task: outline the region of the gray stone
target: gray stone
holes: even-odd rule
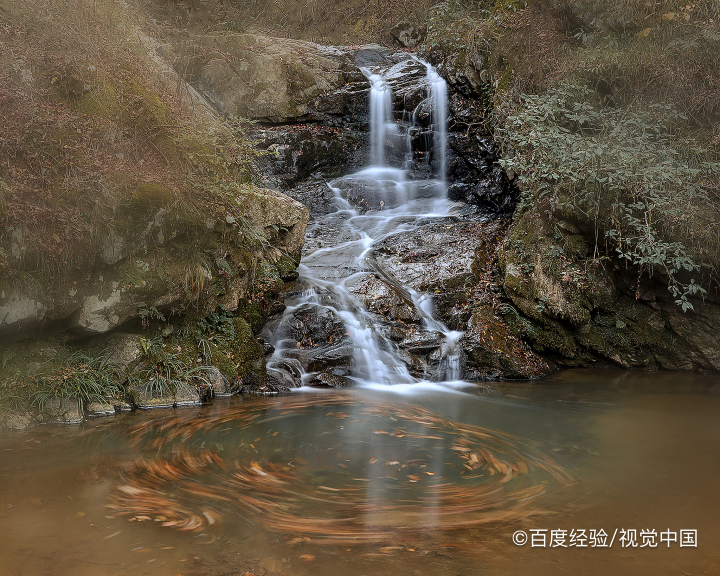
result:
[[[6,419],[4,423],[5,427],[15,430],[23,430],[29,427],[32,421],[30,417],[24,415],[16,414],[10,414]]]
[[[176,385],[176,389],[174,395],[174,405],[178,407],[185,406],[196,406],[202,404],[198,390],[194,387],[185,382],[181,382]]]
[[[356,383],[351,379],[343,376],[339,376],[329,371],[324,371],[316,375],[315,375],[309,380],[308,385],[315,387],[338,388],[344,388],[351,387]]]
[[[415,48],[422,40],[424,36],[423,32],[408,22],[402,22],[393,27],[390,31],[390,34],[403,46],[409,48]]]
[[[149,386],[145,386],[144,383],[133,383],[127,391],[131,394],[134,404],[141,409],[168,408],[174,406],[175,400],[169,389],[162,393],[153,392]]]
[[[177,225],[167,214],[161,217],[159,212],[149,215],[147,221],[134,215],[136,226],[126,232],[138,252],[152,247],[145,260],[124,258],[111,267],[103,265],[100,246],[86,260],[88,267],[36,294],[31,286],[4,287],[0,279],[0,334],[30,331],[42,322],[51,322],[76,334],[94,336],[111,332],[130,320],[140,318],[141,311],[156,308],[161,315],[172,308],[192,305],[208,313],[221,304],[230,310],[237,308],[239,298],[246,294],[252,282],[252,275],[247,273],[260,259],[272,264],[289,255],[299,255],[309,217],[308,208],[278,191],[253,188],[245,198],[249,219],[242,227],[236,222],[228,224],[223,216],[215,220],[210,234],[205,221],[198,223],[196,228],[179,237]],[[231,249],[224,260],[235,269],[223,293],[205,291],[198,302],[197,294],[177,288],[186,284],[185,267],[179,254],[189,253],[187,242],[193,242],[193,250],[198,249],[198,241],[208,247],[226,243]],[[242,241],[249,225],[267,238],[262,247],[249,254]],[[121,342],[118,362],[122,364],[132,361],[132,347]],[[213,266],[204,271],[210,281],[219,272]],[[168,261],[178,262],[169,274],[164,267]]]
[[[49,423],[72,424],[77,424],[82,422],[84,418],[80,410],[78,399],[74,398],[56,398],[48,402],[44,410],[44,415],[49,417]]]
[[[283,370],[268,369],[267,374],[266,389],[277,392],[286,392],[293,388],[296,388],[300,386],[300,381],[292,375]]]
[[[193,37],[194,52],[203,56],[178,59],[175,69],[192,72],[191,84],[210,101],[222,113],[275,123],[286,122],[303,118],[308,112],[308,102],[319,95],[343,86],[345,82],[343,70],[353,62],[346,52],[324,50],[314,43],[249,34],[219,33]]]
[[[115,416],[115,409],[110,403],[102,402],[91,402],[85,406],[85,412],[88,417],[94,417]]]
[[[122,368],[127,368],[142,357],[142,353],[139,346],[141,335],[132,333],[114,333],[109,335],[102,342],[108,353],[108,361]]]
[[[204,376],[207,380],[212,390],[213,396],[230,396],[233,394],[229,380],[215,367],[212,368],[204,372]]]

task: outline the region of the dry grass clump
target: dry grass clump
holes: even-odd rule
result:
[[[231,0],[224,2],[217,0],[163,0],[156,2],[141,0],[146,9],[153,11],[156,19],[172,28],[194,31],[229,30],[240,32],[256,31],[279,37],[289,37],[326,44],[354,44],[372,42],[391,44],[393,40],[389,30],[398,23],[409,22],[419,26],[426,21],[428,9],[437,3],[433,0],[343,0],[277,0],[270,2],[263,0]]]
[[[1,13],[0,30],[0,172],[0,269],[8,282],[18,281],[29,274],[42,277],[41,282],[51,283],[71,268],[86,269],[93,252],[87,248],[115,227],[120,232],[129,224],[121,222],[117,213],[143,207],[142,190],[161,190],[152,201],[187,211],[203,211],[224,200],[209,192],[212,186],[197,186],[199,169],[212,164],[220,178],[232,179],[245,159],[241,156],[218,167],[223,158],[210,132],[218,124],[204,119],[211,127],[202,131],[185,95],[178,91],[178,84],[162,74],[144,46],[139,28],[144,16],[131,6],[106,0],[35,0],[20,5],[10,2]]]
[[[690,2],[627,0],[612,3],[580,1],[550,2],[546,0],[537,0],[521,10],[500,10],[491,19],[493,36],[496,42],[491,59],[496,86],[504,96],[522,93],[540,93],[555,85],[571,80],[590,86],[609,104],[615,106],[639,106],[659,103],[670,104],[689,119],[683,128],[706,143],[718,144],[717,125],[720,118],[720,12],[720,2],[713,0]]]

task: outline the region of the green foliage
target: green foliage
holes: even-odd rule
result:
[[[154,319],[161,321],[165,321],[166,319],[164,315],[154,306],[148,307],[145,302],[139,302],[138,304],[139,314],[143,327],[149,326],[150,321]]]
[[[209,386],[209,382],[203,373],[212,367],[203,365],[192,367],[170,349],[160,336],[147,339],[141,339],[141,348],[146,359],[150,361],[151,366],[144,371],[144,394],[148,398],[172,394],[176,391],[179,384],[184,383],[199,386]]]
[[[29,393],[30,406],[38,409],[41,413],[46,412],[49,405],[52,401],[64,398],[76,399],[81,410],[86,403],[97,402],[107,404],[114,399],[122,396],[123,390],[121,385],[124,379],[122,371],[116,366],[109,362],[107,354],[103,352],[95,357],[82,353],[74,353],[69,356],[61,369],[48,374],[37,375],[37,388]],[[22,404],[21,394],[16,393],[14,399],[16,404]]]
[[[603,240],[612,244],[618,257],[652,274],[655,270],[664,273],[677,303],[685,310],[693,308],[687,297],[706,292],[695,280],[683,281],[683,274],[698,272],[699,264],[691,257],[692,241],[703,242],[690,227],[712,208],[708,203],[707,182],[720,175],[720,163],[711,161],[711,155],[691,141],[680,142],[673,134],[674,123],[686,119],[669,104],[651,104],[643,108],[602,106],[594,98],[594,92],[584,87],[567,83],[548,90],[544,95],[523,95],[524,107],[508,117],[501,134],[512,143],[515,155],[501,162],[504,168],[516,171],[524,191],[521,209],[526,209],[548,195],[555,210],[578,214],[593,224],[596,231],[596,253]]]
[[[199,354],[207,361],[212,360],[212,348],[217,346],[226,347],[235,339],[236,335],[234,323],[235,315],[231,312],[221,305],[218,309],[205,318],[202,319],[196,323],[194,333],[198,348]]]
[[[2,369],[5,370],[9,362],[15,357],[15,353],[13,350],[9,349],[5,349],[3,352],[1,361],[2,363]]]

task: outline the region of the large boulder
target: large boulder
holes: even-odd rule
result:
[[[166,190],[160,185],[137,187],[129,206],[116,212],[115,221],[127,224],[109,233],[99,242],[88,248],[83,267],[69,270],[63,278],[41,290],[33,283],[4,285],[0,279],[0,334],[18,333],[52,321],[78,335],[96,335],[110,332],[131,319],[150,320],[168,312],[193,306],[209,312],[220,304],[233,311],[254,281],[254,271],[259,261],[281,268],[294,268],[297,264],[309,215],[307,208],[281,193],[270,190],[256,189],[237,199],[237,212],[221,216],[197,215],[194,221],[185,214],[174,213],[171,206],[165,203]],[[17,261],[21,262],[22,254],[18,250]]]
[[[275,124],[296,121],[307,116],[310,111],[309,102],[317,97],[342,87],[351,79],[360,79],[352,75],[357,72],[350,54],[340,50],[302,41],[249,34],[216,33],[192,38],[191,53],[179,50],[175,66],[220,112]]]
[[[504,291],[513,305],[506,308],[506,318],[517,334],[532,344],[533,348],[565,366],[582,366],[598,363],[630,368],[658,368],[687,371],[719,371],[720,365],[716,334],[720,315],[720,305],[713,299],[693,300],[694,309],[683,313],[657,273],[653,278],[628,272],[615,261],[592,259],[589,241],[575,224],[547,213],[528,211],[516,221],[499,255]]]

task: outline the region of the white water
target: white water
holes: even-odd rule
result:
[[[370,113],[371,151],[370,155],[373,166],[385,166],[385,138],[388,133],[395,130],[395,125],[392,120],[392,91],[389,85],[381,75],[371,73],[367,68],[360,69],[368,78],[371,84],[370,95]]]
[[[432,106],[433,116],[433,127],[435,134],[435,148],[439,161],[439,169],[438,178],[442,183],[447,183],[447,109],[448,105],[447,90],[447,85],[444,79],[427,63],[427,74],[431,89]]]
[[[389,236],[416,228],[420,219],[445,216],[450,206],[446,198],[447,160],[447,86],[430,64],[414,59],[421,66],[426,68],[425,87],[432,106],[433,157],[435,161],[435,180],[412,180],[407,172],[413,161],[410,131],[416,129],[416,111],[402,113],[412,120],[405,135],[394,121],[392,106],[392,89],[382,70],[362,68],[371,85],[369,102],[370,146],[370,166],[359,172],[335,180],[329,184],[336,196],[338,211],[316,221],[308,230],[307,238],[319,236],[316,245],[308,246],[298,269],[300,281],[314,287],[289,301],[278,331],[283,334],[282,326],[292,321],[295,311],[329,309],[342,319],[352,348],[352,371],[347,377],[361,385],[376,387],[393,386],[395,391],[406,391],[415,386],[436,387],[442,384],[457,387],[461,378],[460,332],[452,331],[434,316],[432,296],[403,287],[421,319],[420,329],[442,335],[441,358],[433,374],[414,377],[405,362],[408,358],[387,335],[387,320],[367,310],[358,297],[358,285],[380,272],[367,259],[372,256],[372,247]],[[297,342],[286,335],[276,343],[276,350],[268,363],[268,369],[295,372],[305,351],[297,351]],[[388,166],[386,148],[397,142],[407,145],[402,166]],[[361,215],[347,199],[350,194],[377,201],[373,209]],[[305,385],[314,374],[302,373],[302,381]],[[437,383],[429,384],[427,378],[431,378]],[[396,279],[386,278],[391,285]]]

